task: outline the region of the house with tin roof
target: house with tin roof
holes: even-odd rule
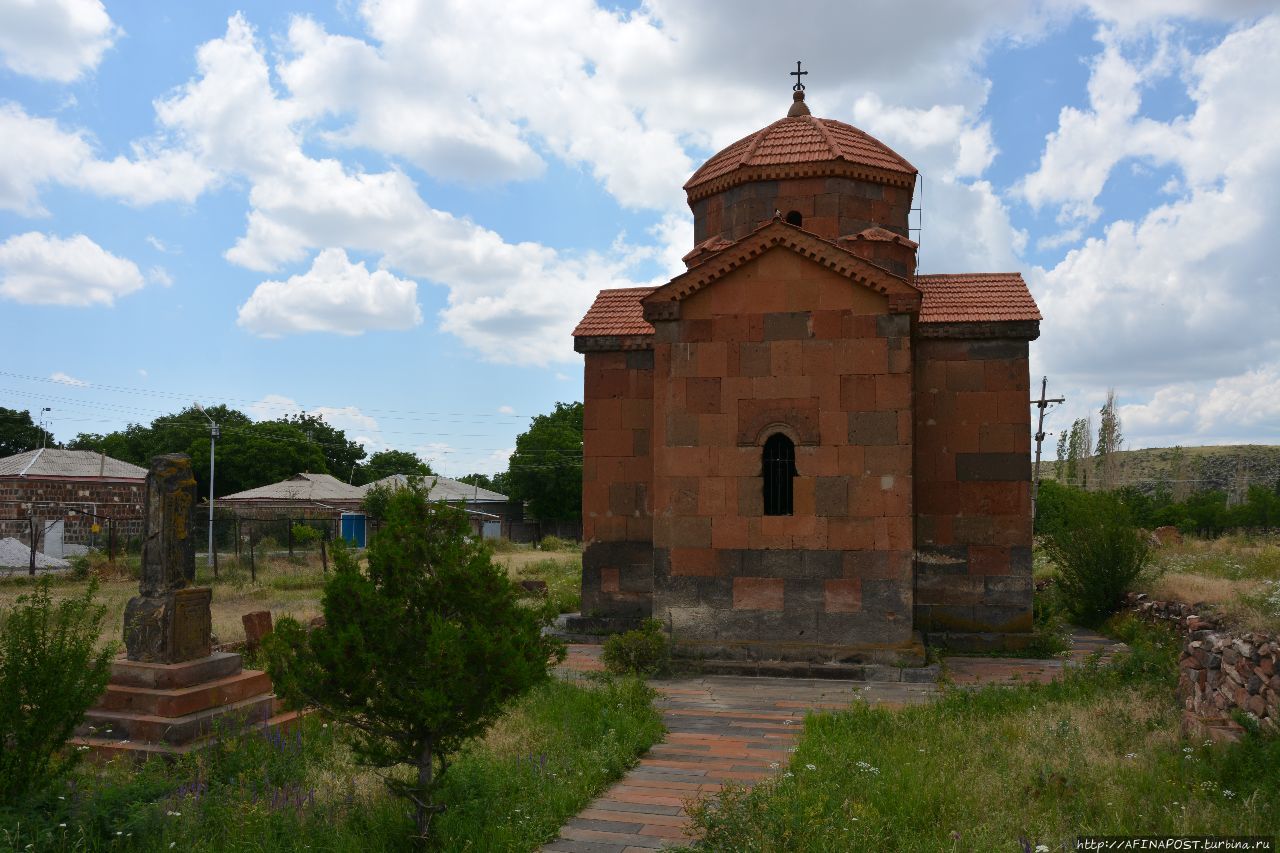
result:
[[[911,219],[919,173],[905,157],[856,127],[812,114],[798,85],[786,116],[714,154],[684,185],[694,222],[693,248],[684,258],[685,270],[660,287],[602,290],[573,333],[575,350],[584,356],[583,610],[621,630],[650,615],[666,626],[679,652],[710,658],[838,661],[922,659],[923,640],[953,647],[1018,648],[1030,641],[1032,626],[1029,344],[1039,336],[1040,311],[1019,272],[919,273]]]
[[[75,545],[104,544],[106,537],[114,535],[119,542],[141,535],[146,469],[95,451],[39,448],[0,459],[0,538],[13,537],[30,544],[32,526],[37,529],[38,549],[50,548],[54,556],[61,556],[62,551],[55,543]]]

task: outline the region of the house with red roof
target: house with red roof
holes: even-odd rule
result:
[[[1026,644],[1032,627],[1029,343],[1038,337],[1041,314],[1018,272],[918,275],[909,219],[918,172],[904,157],[850,124],[812,116],[799,89],[787,116],[722,150],[684,184],[696,232],[684,271],[660,287],[602,290],[574,332],[575,349],[585,356],[582,625],[620,630],[649,615],[663,622],[680,653],[716,659],[863,661],[920,657],[923,641],[962,648],[1013,648]]]

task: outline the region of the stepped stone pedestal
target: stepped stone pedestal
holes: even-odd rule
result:
[[[114,662],[106,692],[88,713],[71,744],[92,749],[100,755],[178,753],[209,743],[209,735],[228,728],[285,726],[299,718],[296,713],[281,713],[266,672],[242,669],[240,654],[211,651],[211,589],[190,586],[194,581],[195,481],[188,456],[173,454],[153,458],[146,485],[140,594],[129,601],[125,613],[124,636],[127,655]]]

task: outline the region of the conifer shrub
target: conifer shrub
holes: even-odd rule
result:
[[[71,767],[79,753],[65,751],[64,746],[87,710],[106,688],[114,646],[95,648],[106,607],[94,604],[97,582],[93,579],[81,594],[55,602],[51,598],[49,577],[45,576],[31,593],[20,596],[7,612],[0,612],[0,806],[15,805],[23,798],[41,791]]]
[[[541,633],[555,615],[546,608],[531,608],[518,602],[518,589],[494,563],[487,547],[469,536],[470,526],[462,509],[428,499],[425,488],[414,483],[387,496],[381,528],[367,550],[367,570],[340,544],[334,548],[334,571],[325,585],[322,601],[325,625],[308,632],[295,619],[281,619],[264,645],[275,690],[292,706],[314,705],[345,725],[356,760],[374,767],[412,766],[412,777],[387,774],[388,788],[412,803],[419,840],[425,843],[433,816],[445,808],[435,798],[451,760],[464,742],[483,733],[510,701],[549,677],[549,666],[563,658],[563,645]]]
[[[1120,608],[1124,595],[1145,570],[1150,560],[1150,544],[1148,536],[1133,524],[1127,507],[1112,494],[1080,492],[1065,510],[1059,524],[1043,538],[1045,552],[1058,568],[1057,584],[1068,613],[1082,624],[1095,627]]]
[[[620,675],[631,674],[645,676],[657,674],[665,670],[670,662],[670,647],[661,622],[655,619],[645,619],[639,628],[607,637],[601,657],[607,671]]]

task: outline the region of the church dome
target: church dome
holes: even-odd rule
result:
[[[691,202],[747,182],[823,176],[852,178],[897,186],[913,187],[917,170],[904,158],[870,135],[846,123],[812,116],[803,101],[804,91],[797,91],[789,115],[730,145],[706,161],[683,186]]]

